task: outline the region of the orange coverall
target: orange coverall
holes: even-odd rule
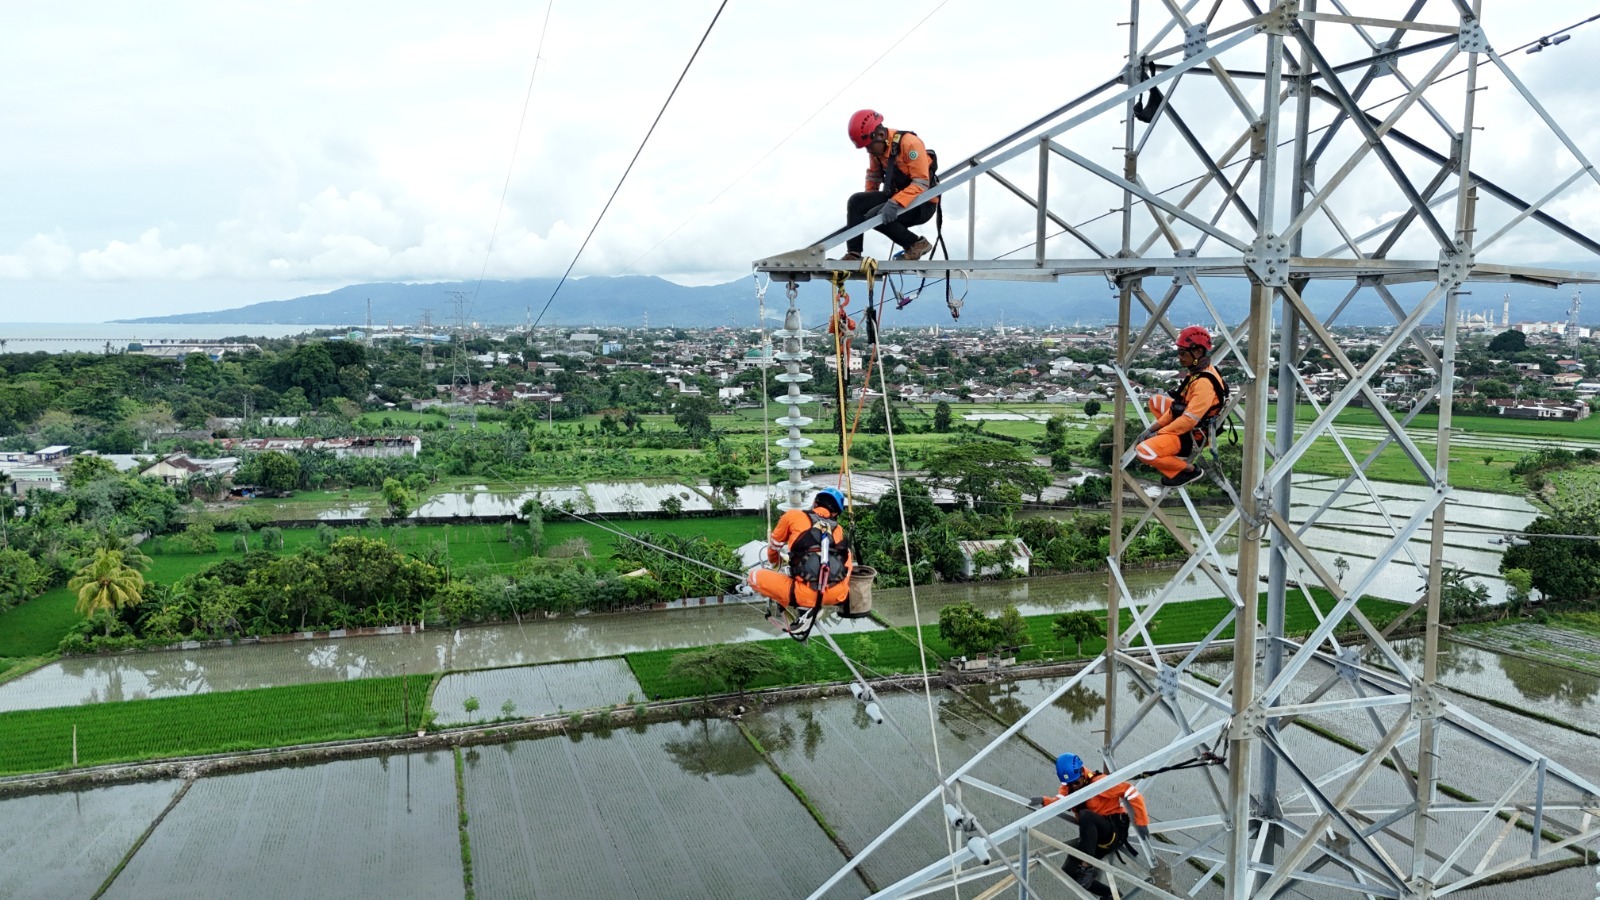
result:
[[[1142,795],[1130,784],[1122,782],[1108,790],[1085,801],[1073,810],[1072,814],[1079,826],[1078,850],[1097,859],[1104,858],[1127,828],[1118,826],[1116,817],[1125,815],[1131,809],[1133,824],[1148,828],[1149,819]],[[1104,774],[1085,770],[1085,778],[1071,784],[1061,784],[1057,797],[1042,797],[1044,805],[1048,805],[1071,793],[1106,777]]]
[[[1156,434],[1136,446],[1137,458],[1170,479],[1189,468],[1185,455],[1203,444],[1203,434],[1190,434],[1200,422],[1221,402],[1211,381],[1196,373],[1190,375],[1183,390],[1184,408],[1182,414],[1173,414],[1173,398],[1163,393],[1150,397],[1149,408],[1156,419],[1154,425],[1158,430]],[[1200,371],[1208,372],[1222,382],[1214,366],[1208,365]]]
[[[819,594],[809,585],[795,580],[781,571],[757,567],[748,573],[747,582],[754,591],[784,606],[789,604],[792,596],[796,606],[807,608],[816,607]],[[785,512],[773,529],[768,550],[768,558],[775,566],[781,562],[780,548],[792,548],[794,541],[812,527],[811,519],[803,510],[794,509]],[[821,599],[823,606],[833,606],[843,603],[848,594],[850,572],[853,567],[853,554],[848,552],[845,572],[831,574],[832,579]],[[839,541],[844,539],[844,528],[834,525],[832,540]],[[819,506],[812,511],[823,518],[834,518],[829,511]],[[791,566],[799,562],[791,558]]]

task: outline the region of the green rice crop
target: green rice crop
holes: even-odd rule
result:
[[[80,766],[288,746],[297,744],[403,733],[406,728],[402,678],[390,677],[202,694],[188,696],[0,713],[0,775],[61,769],[71,765],[73,727],[77,727],[78,757]],[[423,715],[429,679],[409,678],[410,720],[413,728]]]
[[[765,644],[789,664],[786,672],[757,680],[751,687],[762,688],[845,680],[850,677],[843,663],[818,640],[802,646],[791,641],[775,641]],[[860,657],[863,639],[873,642],[871,674],[907,674],[921,671],[915,628],[903,627],[877,633],[836,634],[841,649],[853,660]],[[1171,603],[1161,609],[1150,628],[1153,639],[1162,643],[1183,643],[1201,640],[1232,607],[1224,597],[1205,600]],[[656,700],[699,696],[700,686],[691,681],[667,676],[673,657],[698,648],[646,651],[625,655],[646,695]],[[1028,641],[1017,654],[1018,661],[1073,657],[1075,647],[1064,648],[1051,632],[1055,614],[1025,617]],[[1318,624],[1318,617],[1298,593],[1291,594],[1286,613],[1286,630],[1291,634],[1311,632]],[[930,669],[959,654],[939,636],[937,623],[922,627],[923,642],[928,652]],[[1361,611],[1381,627],[1405,608],[1401,604],[1377,598],[1364,598],[1357,603]],[[1083,657],[1093,657],[1105,649],[1103,636],[1083,641]],[[1312,594],[1323,613],[1334,605],[1334,597],[1324,589],[1312,589]],[[1120,618],[1124,628],[1132,623],[1131,612],[1123,610]],[[1222,640],[1232,639],[1232,625],[1223,631]],[[1265,597],[1263,593],[1261,615],[1265,617]]]
[[[803,645],[787,639],[762,642],[786,664],[786,672],[756,680],[750,687],[754,689],[800,684],[843,681],[851,676],[843,663],[819,638]],[[870,641],[873,646],[871,674],[906,674],[920,671],[919,653],[914,641],[899,640],[886,632],[841,634],[833,636],[850,659],[864,658],[862,651],[863,641]],[[700,686],[689,680],[669,677],[667,671],[676,655],[704,648],[684,648],[647,651],[626,654],[625,658],[648,697],[655,699],[670,699],[699,696]],[[929,656],[930,668],[939,665],[941,660]]]

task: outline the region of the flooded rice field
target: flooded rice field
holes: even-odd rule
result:
[[[438,714],[437,723],[445,727],[491,721],[497,718],[515,716],[524,717],[595,708],[642,698],[643,692],[625,660],[613,658],[578,662],[455,673],[444,676],[434,691],[431,706]],[[476,699],[477,711],[466,710],[468,699]]]
[[[17,900],[91,897],[113,872],[134,843],[172,799],[180,784],[174,780],[21,797],[0,802],[0,897]]]
[[[772,706],[734,722],[718,719],[662,723],[464,748],[462,774],[475,896],[483,898],[685,898],[806,897],[847,860],[785,782],[787,777],[851,852],[858,852],[936,784],[936,770],[954,770],[1060,683],[1057,678],[936,690],[930,706],[919,690],[884,689],[883,708],[890,723],[874,725],[848,696]],[[439,751],[200,778],[154,829],[110,885],[105,897],[458,897],[464,894],[453,754]],[[17,899],[91,897],[168,803],[179,786],[171,781],[0,800],[0,849],[0,896]],[[1097,758],[1104,701],[1098,676],[1060,699],[1015,740],[973,770],[975,777],[1021,796],[1054,792],[1053,754],[1069,750]],[[921,814],[826,896],[857,899],[900,878],[947,852],[941,815],[935,810]],[[1160,774],[1144,789],[1156,825],[1212,809],[1227,780],[1219,769]],[[1470,700],[1463,707],[1565,761],[1595,755],[1595,740]],[[1576,895],[1586,870],[1574,869],[1523,882],[1459,892],[1472,900]],[[1290,728],[1282,736],[1312,771],[1325,771],[1353,759],[1354,752],[1307,729]],[[1131,762],[1169,739],[1170,721],[1158,716],[1125,741],[1117,762]],[[961,798],[985,824],[1007,821],[1019,811],[1014,804],[969,788]],[[1362,801],[1390,803],[1404,794],[1398,775],[1383,769],[1361,790]],[[1452,772],[1472,763],[1470,744],[1446,741],[1444,764]],[[1477,846],[1492,839],[1446,819],[1436,825],[1440,832]],[[1117,702],[1128,712],[1143,698],[1124,681]],[[1060,840],[1074,837],[1073,826],[1052,820],[1042,830]],[[1040,879],[1041,897],[1066,896],[1058,884]],[[1384,844],[1402,865],[1410,863],[1403,846]],[[1333,896],[1304,888],[1289,897]],[[1195,896],[1218,896],[1208,885]],[[561,667],[576,681],[578,667]]]
[[[658,612],[585,615],[555,619],[529,619],[519,624],[431,630],[420,633],[72,658],[49,665],[0,687],[0,711],[39,708],[269,686],[533,664],[608,656],[631,652],[775,638],[777,634],[756,609],[740,604]],[[863,620],[856,628],[876,627]]]
[[[1600,732],[1600,677],[1560,665],[1553,665],[1513,654],[1495,652],[1453,641],[1441,640],[1438,664],[1438,682],[1452,690],[1524,710],[1594,732]],[[1405,660],[1421,662],[1422,646],[1420,638],[1396,642],[1396,649]]]
[[[467,750],[465,781],[476,895],[483,899],[583,897],[634,898],[802,897],[845,860],[734,723],[714,720],[656,725],[641,729],[509,743]],[[858,881],[848,896],[863,897],[866,889]]]
[[[104,894],[105,898],[189,898],[248,897],[257,900],[297,900],[308,897],[461,897],[462,888],[452,757],[445,752],[352,760],[199,779],[161,822]]]

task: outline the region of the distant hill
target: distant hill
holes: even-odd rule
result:
[[[469,314],[474,322],[491,325],[522,324],[531,311],[537,317],[557,279],[535,278],[509,281],[414,284],[390,283],[356,284],[325,293],[208,312],[119,320],[132,323],[298,324],[312,326],[361,325],[370,299],[374,324],[416,323],[424,309],[431,309],[434,324],[445,327],[454,318],[448,291],[477,292]],[[755,326],[757,313],[754,284],[749,278],[719,285],[685,286],[652,276],[590,277],[569,281],[541,320],[545,326],[643,326],[666,327]],[[902,310],[889,309],[884,322],[893,326],[952,325],[991,326],[999,323],[1042,326],[1099,325],[1115,320],[1116,298],[1104,280],[1081,277],[1054,284],[976,281],[970,283],[960,321],[953,323],[946,308],[943,283],[930,283],[923,295]],[[1486,311],[1498,323],[1503,295],[1510,293],[1512,321],[1564,320],[1572,293],[1520,285],[1478,284],[1462,299],[1461,308],[1474,313]],[[1241,321],[1248,306],[1244,282],[1214,278],[1205,284],[1213,303],[1229,321]],[[1367,290],[1341,314],[1338,325],[1389,325],[1395,318],[1373,293]],[[1331,283],[1307,292],[1312,308],[1325,315],[1344,297],[1348,283]],[[801,285],[801,304],[810,325],[828,302],[827,285],[815,282]],[[1204,321],[1208,314],[1191,293],[1171,310],[1177,321]],[[1407,307],[1426,291],[1426,285],[1400,285],[1393,291]],[[769,312],[786,306],[781,285],[773,285],[765,297]],[[1600,321],[1600,291],[1596,289],[1581,319],[1585,322]],[[864,285],[853,283],[850,310],[858,313],[866,304]],[[1168,282],[1151,278],[1146,289],[1159,299]]]

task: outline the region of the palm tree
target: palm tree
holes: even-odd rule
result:
[[[102,610],[113,610],[139,604],[142,600],[141,592],[145,584],[143,576],[135,569],[125,565],[121,551],[99,549],[92,560],[69,582],[69,588],[78,594],[77,610],[87,618]],[[109,638],[112,622],[108,617],[106,629]]]
[[[147,571],[152,563],[152,559],[141,551],[137,543],[119,527],[117,522],[113,521],[101,532],[90,546],[97,554],[101,552],[118,552],[124,565],[140,571]],[[75,566],[81,569],[95,561],[93,557],[84,557],[76,561]]]

